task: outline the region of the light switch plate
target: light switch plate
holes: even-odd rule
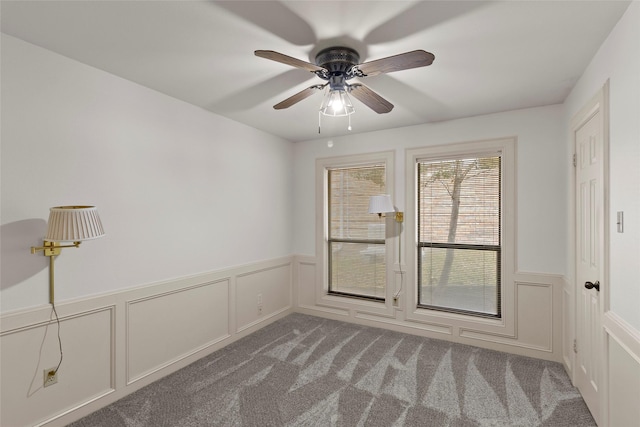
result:
[[[624,229],[624,218],[623,211],[618,211],[617,214],[617,223],[616,221],[617,227],[617,232],[619,233],[623,233]]]

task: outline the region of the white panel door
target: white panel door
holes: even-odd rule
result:
[[[602,376],[602,367],[601,351],[603,343],[601,334],[602,305],[600,287],[604,285],[602,281],[604,254],[604,190],[603,186],[604,176],[604,160],[602,111],[598,108],[575,132],[576,156],[576,291],[577,298],[576,305],[577,316],[576,329],[577,349],[575,382],[596,421],[600,424],[600,399]]]

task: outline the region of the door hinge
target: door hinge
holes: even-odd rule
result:
[[[573,157],[573,166],[576,167],[577,165],[577,156],[574,152]]]
[[[573,341],[573,349],[574,353],[578,353],[577,341],[575,338]]]

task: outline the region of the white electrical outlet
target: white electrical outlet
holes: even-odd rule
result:
[[[58,376],[55,367],[52,368],[44,370],[44,378],[43,383],[44,387],[47,387],[56,384],[58,380]]]
[[[263,312],[263,297],[261,293],[258,293],[257,296],[257,312],[258,316],[261,316]]]

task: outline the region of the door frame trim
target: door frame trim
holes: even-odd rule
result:
[[[609,418],[608,409],[608,385],[609,377],[608,366],[607,337],[603,326],[604,316],[609,310],[610,295],[609,291],[610,275],[609,269],[610,245],[610,204],[609,133],[609,80],[607,80],[594,96],[574,115],[570,123],[571,152],[577,156],[576,141],[576,131],[583,125],[597,112],[601,111],[603,136],[603,163],[602,167],[603,181],[603,205],[602,220],[604,224],[602,237],[603,253],[601,277],[602,286],[600,296],[600,314],[601,318],[600,327],[600,372],[599,397],[601,427],[607,427]],[[569,281],[572,293],[571,314],[563,316],[570,321],[571,338],[563,344],[572,347],[577,335],[578,313],[577,309],[578,287],[582,285],[577,283],[577,269],[578,265],[576,247],[576,217],[577,207],[576,180],[577,168],[573,167],[570,176],[570,189],[571,197],[569,230],[571,270],[572,279]],[[574,385],[577,371],[575,353],[571,352],[570,369],[571,379]]]

